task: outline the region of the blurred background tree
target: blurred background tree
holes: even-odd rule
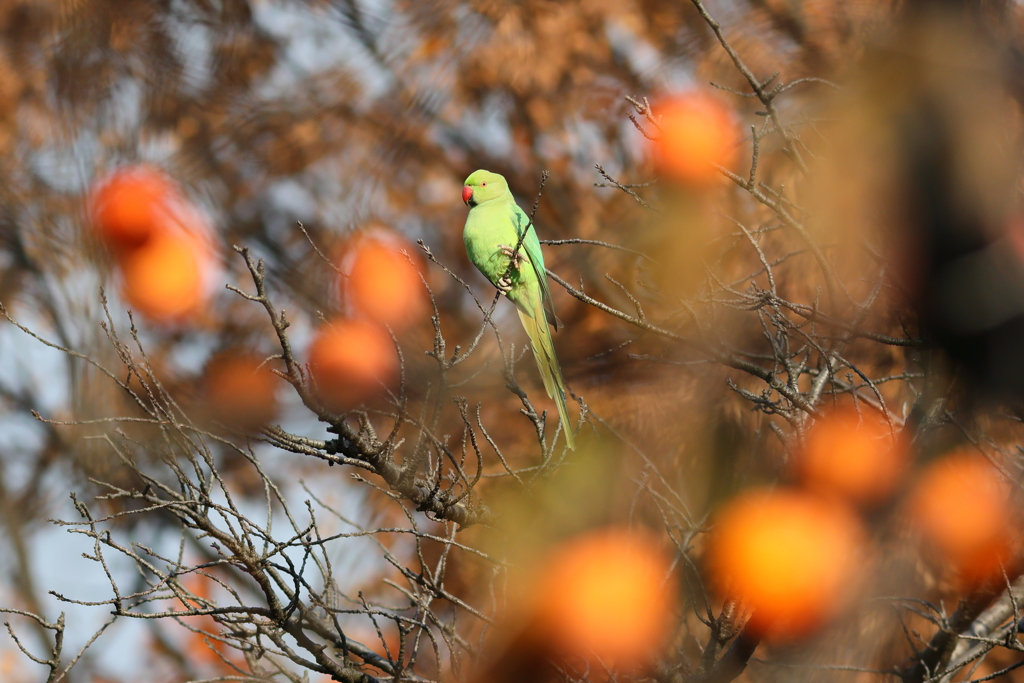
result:
[[[654,1],[14,0],[0,4],[0,294],[8,322],[0,327],[0,608],[10,611],[11,639],[0,646],[0,678],[17,681],[234,680],[702,680],[860,677],[973,681],[1018,666],[1020,401],[1014,366],[1021,296],[1019,83],[1021,10],[1016,2]],[[581,447],[567,452],[511,309],[469,263],[462,242],[462,180],[478,167],[503,174],[523,209],[534,208],[562,328],[554,340],[575,405]]]

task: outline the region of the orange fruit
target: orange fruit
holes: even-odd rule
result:
[[[142,246],[158,231],[165,227],[169,204],[177,198],[178,192],[172,181],[160,171],[148,166],[131,166],[117,171],[95,189],[91,201],[92,224],[98,235],[115,255],[120,256]]]
[[[208,245],[193,237],[184,234],[160,232],[153,235],[146,243],[127,255],[122,264],[122,288],[124,296],[131,307],[151,319],[161,322],[181,321],[200,312],[207,300],[206,279],[209,262]]]
[[[351,314],[363,316],[396,330],[401,330],[413,324],[426,308],[426,293],[420,277],[420,268],[401,252],[413,253],[399,237],[382,230],[375,230],[356,237],[348,247],[342,262],[342,270],[346,275],[341,282],[343,298]]]
[[[1015,535],[1014,510],[1010,500],[1011,487],[1000,475],[994,465],[981,455],[967,451],[959,451],[931,463],[923,471],[910,496],[910,510],[913,523],[927,544],[968,583],[978,583],[1001,576],[1002,566],[1012,558]]]
[[[647,537],[624,529],[608,529],[587,534],[571,541],[550,559],[540,577],[537,595],[539,610],[536,634],[542,644],[552,648],[559,654],[599,660],[606,664],[628,665],[641,663],[649,658],[664,644],[675,605],[675,591],[669,559],[659,546]]]
[[[898,435],[894,438],[887,423],[876,415],[866,414],[861,418],[854,409],[842,409],[827,415],[814,424],[808,431],[803,446],[795,456],[793,463],[797,477],[804,486],[823,494],[837,496],[857,505],[868,507],[878,504],[891,495],[905,473],[909,459],[909,449],[903,437]]]
[[[252,431],[273,419],[277,410],[276,395],[277,379],[267,365],[261,365],[263,359],[246,353],[228,352],[215,357],[207,366],[205,374],[205,403],[216,419],[238,429]]]
[[[742,495],[732,501],[720,512],[710,538],[706,565],[711,583],[722,597],[738,599],[751,614],[748,627],[761,634],[781,641],[805,636],[828,621],[842,605],[853,579],[862,569],[863,530],[859,521],[847,508],[809,493],[783,489],[774,491],[756,490]]]
[[[387,384],[393,380],[398,371],[398,360],[392,339],[383,328],[369,321],[358,319],[339,319],[321,328],[312,343],[308,355],[309,364],[318,397],[330,411],[341,412],[353,408],[382,390],[381,384]]]
[[[673,181],[689,186],[705,186],[718,180],[720,174],[714,165],[729,166],[735,158],[737,137],[732,111],[713,96],[698,89],[669,96],[653,106],[653,111],[659,119],[659,129],[654,134],[658,138],[651,144],[651,154],[658,173]]]

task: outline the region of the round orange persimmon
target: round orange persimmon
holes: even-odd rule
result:
[[[537,591],[538,619],[535,633],[545,647],[553,648],[557,654],[601,660],[604,664],[627,665],[639,664],[649,659],[664,643],[675,604],[675,588],[666,554],[647,536],[624,529],[610,529],[590,533],[571,541],[551,558],[544,568]]]
[[[713,95],[697,90],[692,90],[667,97],[654,105],[653,110],[659,121],[656,137],[651,146],[651,154],[658,173],[673,181],[689,186],[706,186],[721,177],[715,166],[729,166],[736,156],[736,133],[733,113]]]
[[[276,390],[277,381],[274,375],[259,357],[245,353],[228,352],[219,355],[211,360],[205,371],[205,402],[214,417],[232,427],[250,432],[273,419],[277,410]]]
[[[857,505],[868,507],[878,504],[891,495],[905,473],[909,458],[909,449],[903,437],[893,435],[887,423],[878,416],[869,414],[859,415],[854,409],[842,409],[826,415],[808,430],[803,446],[797,453],[793,463],[798,480],[806,487],[823,494],[837,496]]]
[[[127,255],[122,262],[122,291],[129,305],[149,318],[161,322],[176,322],[199,313],[207,301],[207,281],[211,265],[208,244],[185,233],[160,232],[153,234],[147,242]]]
[[[381,391],[382,387],[393,380],[398,370],[398,360],[392,339],[385,330],[370,321],[359,319],[339,319],[322,327],[311,344],[308,360],[318,397],[329,410],[340,412],[350,409]]]
[[[391,233],[383,230],[374,230],[356,237],[348,246],[342,262],[342,270],[346,275],[341,281],[343,299],[352,315],[360,315],[397,330],[409,327],[426,308],[426,298],[419,267],[401,252],[412,253],[403,240]]]
[[[90,202],[93,226],[98,235],[116,256],[122,256],[142,246],[157,232],[163,229],[168,219],[169,205],[177,200],[178,192],[174,184],[164,173],[152,167],[141,165],[128,167],[117,171],[99,185],[94,191]]]
[[[825,623],[841,607],[860,568],[864,534],[859,520],[848,509],[831,500],[800,491],[782,489],[772,491],[758,490],[743,494],[728,504],[719,514],[709,542],[706,567],[712,584],[722,597],[737,599],[751,614],[748,628],[773,639],[786,640],[805,636]]]
[[[1012,555],[1016,524],[1014,510],[1010,500],[1011,489],[990,461],[981,455],[964,450],[948,455],[932,463],[923,472],[910,495],[910,510],[913,523],[927,544],[968,583],[978,583],[1001,576],[1002,568]]]

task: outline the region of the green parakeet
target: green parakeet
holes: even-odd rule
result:
[[[512,254],[529,222],[529,217],[515,202],[503,176],[484,170],[477,170],[466,179],[463,190],[463,200],[470,208],[465,225],[463,236],[469,258],[491,283],[506,295],[516,306],[521,321],[530,339],[535,359],[548,395],[555,400],[568,447],[574,449],[574,436],[566,402],[566,390],[553,345],[549,323],[557,330],[560,323],[554,314],[540,243],[534,226],[527,231],[518,254],[517,263],[506,279]]]

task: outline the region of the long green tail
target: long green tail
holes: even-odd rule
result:
[[[567,445],[570,449],[575,449],[575,441],[571,422],[566,403],[566,389],[555,352],[549,327],[544,315],[532,316],[517,305],[517,311],[531,342],[534,356],[548,396],[555,400]]]

